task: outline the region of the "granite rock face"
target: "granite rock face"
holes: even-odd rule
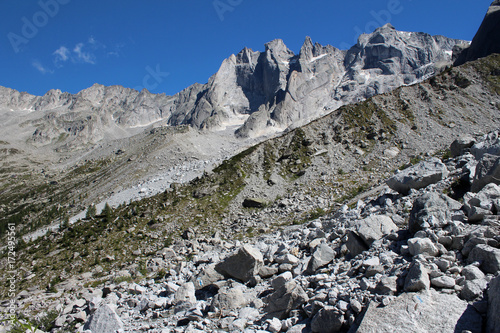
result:
[[[458,56],[455,62],[456,66],[464,64],[466,62],[475,60],[489,55],[495,53],[500,53],[500,1],[496,0],[491,4],[485,17],[470,46],[462,51]]]
[[[258,275],[259,271],[263,264],[263,258],[261,253],[256,249],[248,245],[245,245],[233,254],[218,264],[215,268],[219,273],[242,281],[247,283],[252,278]]]
[[[469,307],[467,303],[454,295],[439,294],[435,290],[421,293],[409,293],[403,294],[394,300],[386,307],[379,307],[374,303],[370,304],[364,317],[359,327],[355,330],[349,332],[365,333],[372,332],[394,332],[395,328],[399,332],[461,332],[467,330],[476,333],[482,332],[482,319],[480,315],[473,307]]]
[[[435,183],[448,176],[448,171],[445,165],[437,159],[431,159],[433,160],[420,162],[416,165],[399,172],[387,181],[387,185],[392,189],[403,194],[407,194],[412,189],[418,189],[426,187],[431,184]]]
[[[488,293],[488,307],[487,328],[488,332],[496,333],[500,333],[500,277],[497,277],[491,281],[489,286]]]
[[[273,131],[299,125],[346,104],[360,101],[375,95],[386,92],[405,84],[410,84],[430,77],[438,72],[439,63],[450,61],[452,48],[461,41],[420,33],[399,32],[388,23],[371,34],[361,34],[357,44],[347,51],[342,51],[330,46],[313,45],[311,39],[307,38],[299,54],[283,61],[288,62],[287,75],[287,84],[278,91],[274,99],[269,103],[251,111],[250,118],[236,131],[239,136],[253,136],[257,133]]]
[[[278,39],[265,44],[265,51],[259,52],[246,48],[224,60],[219,69],[205,84],[194,84],[172,96],[150,93],[146,88],[139,91],[119,86],[107,87],[97,84],[76,94],[71,94],[52,89],[43,96],[35,96],[6,88],[0,87],[0,106],[24,115],[26,110],[32,111],[25,119],[35,128],[29,139],[39,145],[46,145],[58,138],[75,147],[89,141],[94,143],[111,136],[124,135],[124,130],[131,130],[155,123],[174,126],[186,124],[197,129],[218,130],[230,127],[236,130],[237,135],[244,137],[258,137],[301,125],[332,111],[345,104],[359,101],[404,85],[420,81],[437,73],[442,62],[451,62],[451,50],[462,41],[420,33],[400,32],[390,25],[386,25],[369,34],[362,35],[357,44],[347,51],[315,43],[308,37],[297,55],[288,49],[282,40]],[[169,75],[159,67],[152,70],[158,80],[162,80]]]
[[[119,330],[123,330],[123,322],[112,307],[106,304],[98,308],[88,320],[85,325],[83,329],[89,330],[94,333],[113,333]]]
[[[409,223],[409,228],[410,232],[414,233],[422,229],[432,226],[445,226],[452,218],[453,212],[459,210],[462,206],[460,203],[445,195],[434,192],[428,192],[420,196],[415,200],[410,214]]]

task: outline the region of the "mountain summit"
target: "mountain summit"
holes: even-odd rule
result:
[[[232,127],[240,137],[258,137],[302,125],[345,104],[356,102],[401,86],[415,83],[431,76],[452,59],[452,48],[463,41],[420,33],[397,31],[392,25],[388,24],[369,34],[364,34],[359,37],[358,43],[348,50],[340,50],[328,45],[314,44],[308,36],[299,53],[295,54],[279,39],[266,43],[264,52],[257,52],[247,48],[223,61],[219,69],[206,84],[195,84],[172,96],[151,94],[146,89],[140,92],[119,86],[106,87],[97,84],[74,95],[56,90],[52,90],[39,97],[6,88],[0,88],[0,109],[16,111],[16,115],[32,126],[25,127],[26,140],[43,145],[56,141],[71,146],[79,146],[108,138],[127,136],[131,129],[143,127],[155,123],[172,126],[186,125],[205,130],[218,130]],[[67,137],[61,141],[57,139]]]
[[[455,63],[456,66],[461,65],[466,62],[475,60],[489,55],[495,53],[500,53],[500,0],[496,0],[491,4],[483,21],[470,46],[461,52]]]

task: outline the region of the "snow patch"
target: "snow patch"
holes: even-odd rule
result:
[[[313,62],[322,58],[328,55],[329,54],[322,54],[322,55],[315,57],[311,58],[310,62]]]
[[[159,122],[163,120],[164,119],[159,119],[145,124],[141,124],[129,126],[129,128],[137,128],[146,127],[154,124]]]
[[[371,73],[368,71],[362,71],[359,73],[365,80],[365,82],[370,80],[371,76]]]
[[[413,34],[412,32],[400,31],[399,33],[405,37],[407,38],[411,38],[412,34]]]

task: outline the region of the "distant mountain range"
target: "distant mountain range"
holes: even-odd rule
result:
[[[232,126],[239,137],[259,137],[302,125],[343,105],[359,101],[404,85],[412,84],[430,77],[452,62],[453,47],[465,44],[465,41],[430,35],[424,33],[402,32],[388,24],[371,33],[360,36],[358,43],[348,50],[342,50],[312,42],[308,36],[298,55],[288,49],[281,39],[266,43],[264,52],[258,52],[247,48],[223,61],[222,65],[206,84],[195,84],[172,96],[135,90],[118,86],[107,87],[97,84],[76,94],[71,94],[52,89],[43,96],[35,96],[0,86],[0,113],[11,120],[0,124],[0,133],[17,132],[15,124],[23,124],[24,140],[39,146],[51,143],[67,148],[77,148],[106,138],[111,139],[129,136],[141,128],[155,123],[163,125],[189,125],[200,130],[217,130]]]

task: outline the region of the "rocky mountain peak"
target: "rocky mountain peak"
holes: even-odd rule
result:
[[[88,88],[78,93],[77,96],[90,101],[100,102],[103,98],[106,91],[107,90],[105,86],[95,83],[95,84]]]
[[[0,86],[0,109],[4,108],[13,110],[18,109],[27,109],[31,107],[33,102],[36,97],[26,92],[20,92],[13,89],[8,88]]]
[[[313,44],[312,39],[308,36],[307,36],[302,46],[299,54],[299,58],[306,61],[310,61],[314,59],[312,58],[317,58],[326,54],[327,53],[332,53],[332,52],[335,48],[328,46],[325,47],[318,43]]]
[[[436,62],[445,61],[455,45],[462,42],[444,37],[433,37],[427,34],[399,32],[390,23],[372,33],[360,36],[358,43],[348,51],[341,51],[331,46],[314,43],[310,37],[306,37],[299,54],[295,55],[280,38],[265,44],[265,52],[259,52],[246,48],[224,60],[219,69],[204,85],[195,84],[173,96],[155,95],[146,90],[140,92],[122,87],[106,87],[96,84],[75,95],[53,91],[41,97],[27,97],[4,91],[3,105],[12,109],[31,109],[39,111],[58,109],[57,120],[44,126],[52,129],[39,129],[37,133],[44,132],[53,140],[70,128],[64,119],[64,112],[77,110],[83,114],[77,119],[86,123],[87,116],[96,115],[91,121],[104,117],[110,125],[114,124],[124,128],[143,126],[160,121],[173,126],[186,124],[200,129],[215,130],[227,128],[228,123],[235,127],[236,135],[258,137],[300,125],[334,110],[345,104],[362,100],[377,94],[389,91],[402,85],[416,82],[436,74]],[[82,140],[87,140],[91,137],[102,138],[102,126],[94,125]],[[72,140],[79,137],[78,131],[72,131]],[[83,128],[86,126],[73,126],[73,128]]]
[[[276,39],[266,44],[265,45],[265,53],[268,59],[275,59],[278,63],[281,62],[286,62],[295,55],[292,51],[288,49],[288,48],[281,39]]]
[[[396,28],[390,23],[388,23],[376,29],[375,31],[389,31],[391,30],[396,31]]]
[[[239,64],[251,64],[255,63],[257,57],[259,56],[260,52],[255,52],[251,49],[246,47],[236,55],[236,62]]]
[[[302,46],[299,54],[300,58],[307,60],[309,60],[313,57],[314,47],[313,43],[310,37],[308,36],[307,36]]]
[[[461,51],[455,62],[456,66],[463,64],[466,62],[475,60],[489,55],[495,53],[500,53],[500,0],[495,0],[490,6],[484,19],[470,46]]]
[[[39,110],[55,109],[56,108],[65,105],[67,101],[68,93],[64,93],[58,89],[50,89],[47,93],[40,97],[37,101],[33,106],[33,109],[38,111]]]
[[[359,36],[357,44],[358,47],[364,47],[368,44],[380,44],[389,43],[395,39],[399,36],[401,32],[397,30],[389,23],[378,28],[373,32],[368,34],[366,33]]]

